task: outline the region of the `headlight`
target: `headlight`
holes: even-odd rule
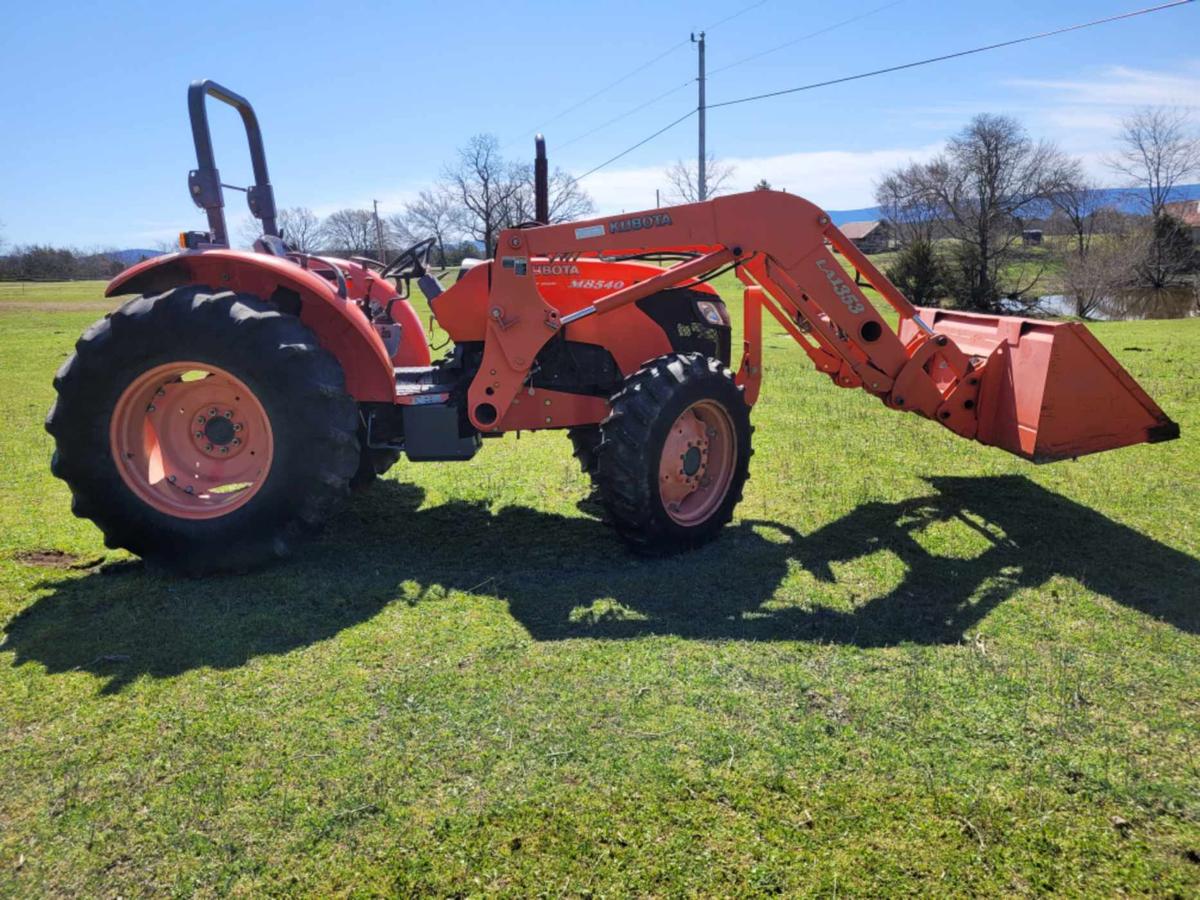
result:
[[[730,324],[726,310],[723,304],[707,301],[697,301],[696,306],[702,318],[710,324],[717,326],[727,326]]]

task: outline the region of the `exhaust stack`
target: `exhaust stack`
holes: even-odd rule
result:
[[[535,192],[535,217],[537,222],[544,225],[549,223],[548,178],[548,164],[545,146],[545,140],[543,134],[537,134],[535,138],[534,186]]]

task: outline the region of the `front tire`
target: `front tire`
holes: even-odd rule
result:
[[[45,423],[56,442],[51,471],[70,485],[74,514],[90,519],[102,530],[107,547],[122,547],[156,563],[193,575],[247,569],[287,555],[295,543],[318,530],[346,495],[359,461],[357,404],[346,394],[342,369],[305,326],[256,297],[191,285],[130,301],[88,329],[54,380],[58,395]]]
[[[595,481],[609,521],[636,551],[658,556],[694,548],[712,539],[732,518],[734,508],[741,499],[752,451],[748,406],[727,365],[698,353],[666,355],[650,362],[629,378],[612,401],[610,414],[601,425],[601,440],[597,449]]]

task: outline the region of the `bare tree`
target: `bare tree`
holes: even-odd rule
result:
[[[766,190],[771,190],[772,188],[771,184],[765,178],[761,178],[754,186],[753,190],[759,191]]]
[[[594,201],[575,178],[562,170],[557,169],[547,178],[549,223],[568,222],[582,217],[594,211]],[[535,191],[532,165],[519,165],[514,168],[512,176],[521,182],[519,189],[514,193],[506,224],[510,226],[536,220]]]
[[[415,239],[430,237],[435,239],[439,264],[443,266],[447,265],[446,249],[448,241],[452,238],[456,220],[455,209],[453,197],[444,186],[438,186],[433,189],[421,191],[416,201],[406,204],[404,214],[405,220]],[[394,225],[395,217],[388,221]]]
[[[1065,259],[1061,278],[1064,295],[1071,300],[1074,314],[1081,318],[1089,318],[1107,304],[1136,286],[1138,267],[1147,256],[1153,236],[1144,220],[1127,220],[1100,240],[1089,242],[1084,253],[1071,253]]]
[[[923,168],[918,164],[911,162],[908,166],[888,174],[876,185],[875,198],[884,218],[890,223],[897,240],[902,247],[917,243],[931,244],[934,238],[939,214],[939,204],[926,190]]]
[[[1200,170],[1200,140],[1188,115],[1182,110],[1159,107],[1144,107],[1136,110],[1123,120],[1120,138],[1121,148],[1109,161],[1110,168],[1133,186],[1145,190],[1145,199],[1151,215],[1160,216],[1178,185]]]
[[[277,214],[277,226],[282,237],[289,248],[302,252],[315,252],[320,246],[322,238],[322,228],[320,220],[311,210],[305,207],[292,207],[279,210]],[[250,249],[262,235],[262,224],[257,218],[247,215],[240,220],[236,229],[237,238],[242,245]]]
[[[374,221],[374,216],[371,210],[346,208],[332,213],[327,217],[321,230],[321,243],[324,248],[347,256],[374,256],[377,252],[377,238]]]
[[[289,248],[300,252],[311,253],[319,249],[322,231],[321,221],[312,210],[306,207],[291,207],[278,211],[278,225],[281,236]]]
[[[1088,254],[1101,214],[1108,206],[1108,193],[1088,179],[1079,160],[1070,160],[1065,163],[1056,189],[1051,192],[1048,199],[1052,209],[1066,222],[1073,241],[1075,257],[1082,258]]]
[[[985,309],[994,308],[1004,296],[1018,296],[1033,287],[1041,273],[1035,273],[1023,284],[1005,279],[1005,270],[1019,252],[1023,219],[1039,201],[1044,203],[1064,182],[1070,163],[1052,143],[1033,143],[1017,119],[983,113],[948,141],[946,151],[928,163],[899,169],[888,176],[901,182],[899,195],[912,197],[915,203],[933,208],[938,227],[953,239],[951,277],[956,298],[967,306]]]
[[[667,199],[676,203],[691,203],[699,200],[699,179],[697,162],[679,160],[664,172],[668,183]],[[717,161],[711,154],[706,156],[706,186],[707,196],[711,198],[732,191],[729,183],[736,171],[733,165]]]
[[[396,213],[385,218],[382,223],[385,244],[389,255],[392,250],[398,252],[408,247],[427,235],[419,235],[412,230],[409,220],[405,213]]]
[[[239,246],[245,249],[250,249],[262,234],[261,222],[251,215],[247,214],[238,220],[234,233]]]
[[[483,244],[485,253],[492,255],[499,231],[507,224],[512,212],[514,196],[522,187],[524,179],[514,176],[512,168],[506,165],[501,157],[497,137],[488,133],[473,136],[466,146],[460,149],[458,163],[444,172],[445,188],[452,193],[457,209],[455,219],[458,228]]]

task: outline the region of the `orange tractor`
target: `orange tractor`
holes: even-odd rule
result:
[[[501,231],[495,258],[466,265],[445,291],[427,269],[432,240],[421,241],[389,263],[363,258],[337,259],[295,252],[280,233],[257,119],[247,100],[207,80],[190,85],[189,107],[199,166],[188,177],[192,199],[207,212],[209,231],[181,234],[182,251],[136,264],[111,282],[107,295],[138,295],[86,331],[54,380],[59,396],[45,423],[57,443],[51,467],[72,488],[74,512],[98,524],[107,543],[192,573],[246,568],[286,554],[300,538],[318,529],[354,485],[369,482],[404,454],[411,460],[468,460],[486,439],[519,430],[566,429],[616,531],[640,552],[665,553],[696,546],[718,534],[741,498],[751,455],[750,412],[760,390],[763,311],[769,313],[837,387],[862,388],[892,410],[916,413],[967,438],[1041,462],[1178,436],[1178,428],[1082,325],[915,308],[812,203],[791,194],[759,191],[664,209],[547,226],[544,152],[535,165],[539,221]],[[247,131],[255,180],[246,195],[264,233],[252,253],[229,249],[220,176],[215,164],[205,108],[210,95],[238,109]],[[744,284],[744,339],[735,356],[727,307],[708,281],[731,268]],[[415,281],[454,348],[436,362],[407,294]],[[842,253],[899,315],[894,330],[846,275],[829,246]]]

